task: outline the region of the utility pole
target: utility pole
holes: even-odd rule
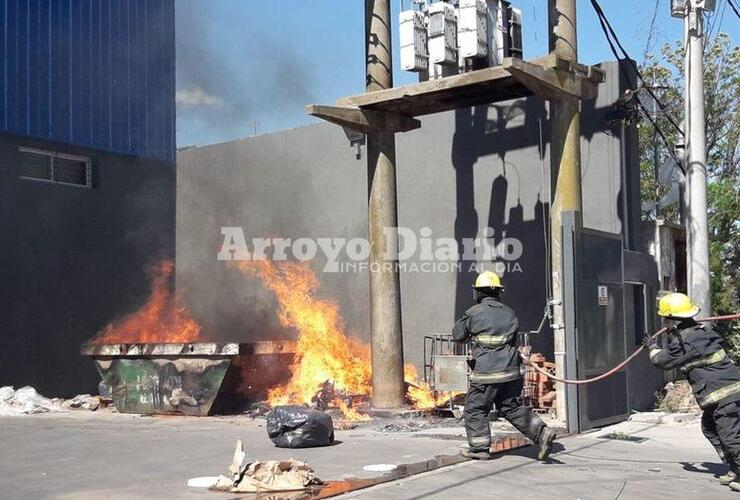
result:
[[[686,38],[685,63],[686,89],[686,137],[687,159],[686,165],[687,179],[687,216],[686,221],[688,293],[694,302],[701,307],[704,314],[711,314],[707,206],[707,182],[703,54],[703,14],[705,2],[700,0],[687,0],[683,16]]]
[[[372,407],[380,409],[402,408],[404,401],[405,390],[403,368],[403,343],[401,317],[400,284],[396,258],[398,242],[397,233],[389,234],[390,230],[397,231],[397,195],[395,165],[395,137],[392,131],[373,131],[368,134],[367,142],[368,162],[368,215],[370,251],[369,262],[370,305],[371,315],[372,395]],[[390,0],[365,0],[366,66],[366,92],[373,92],[393,87],[392,70],[391,18]],[[386,256],[388,250],[393,256]]]
[[[554,352],[557,377],[565,378],[566,348],[562,280],[562,212],[567,211],[582,212],[581,181],[580,118],[578,98],[563,95],[558,98],[550,101],[550,117],[552,125],[551,140],[551,182],[555,185],[551,211],[551,249],[553,296],[553,318]],[[577,62],[577,39],[576,0],[549,0],[549,49],[558,57],[568,61]],[[556,408],[558,419],[565,422],[567,418],[566,392],[564,383],[556,383]]]

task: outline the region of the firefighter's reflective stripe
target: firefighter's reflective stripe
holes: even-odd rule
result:
[[[485,384],[502,383],[518,379],[521,376],[519,367],[497,372],[478,372],[474,371],[470,376],[470,381],[474,383],[481,383]]]
[[[738,381],[723,387],[712,392],[697,402],[702,409],[707,407],[735,394],[740,393],[740,381]]]
[[[725,351],[722,349],[708,356],[695,360],[686,363],[679,368],[684,374],[694,368],[700,367],[707,366],[723,361],[727,356]]]
[[[491,439],[490,435],[488,436],[472,436],[468,438],[469,444],[472,446],[488,445],[491,443]]]
[[[649,357],[652,362],[660,352],[662,352],[662,349],[654,348],[649,350]]]
[[[491,334],[484,333],[475,335],[472,340],[482,347],[494,347],[504,345],[510,342],[514,335],[498,334]]]

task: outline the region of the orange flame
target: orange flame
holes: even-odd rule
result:
[[[336,301],[315,296],[320,284],[308,263],[281,262],[277,264],[264,260],[234,262],[241,272],[258,277],[266,288],[274,292],[279,304],[279,321],[285,326],[295,328],[298,332],[296,359],[291,367],[291,379],[286,385],[275,387],[269,391],[268,400],[272,406],[284,404],[309,404],[326,382],[332,383],[335,393],[356,396],[370,396],[372,391],[370,349],[368,345],[345,335],[345,326]],[[425,384],[417,381],[416,369],[411,365],[406,365],[406,380],[410,381],[409,399],[420,409],[430,409],[436,406],[436,400],[430,388]],[[369,418],[337,397],[332,403],[350,420],[365,420]]]
[[[202,327],[193,319],[177,297],[170,292],[168,285],[173,275],[175,266],[173,261],[165,260],[150,268],[152,283],[150,295],[145,303],[135,312],[118,321],[110,323],[89,342],[97,344],[116,343],[187,343],[197,341]]]
[[[429,410],[443,406],[448,403],[450,398],[459,393],[451,393],[446,395],[442,393],[436,394],[427,383],[419,380],[417,371],[415,365],[406,364],[404,368],[405,379],[407,382],[407,396],[415,408],[422,410]]]

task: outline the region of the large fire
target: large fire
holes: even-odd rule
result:
[[[234,262],[236,266],[245,274],[258,277],[266,288],[275,293],[279,306],[279,318],[282,325],[294,328],[298,331],[296,360],[291,367],[291,380],[285,385],[276,387],[269,391],[268,401],[271,405],[290,404],[310,404],[316,400],[317,395],[328,387],[332,404],[341,410],[346,418],[354,420],[367,419],[353,404],[353,396],[371,396],[371,363],[369,346],[345,334],[345,326],[336,302],[315,296],[320,284],[309,264],[285,262],[275,263],[264,260]],[[433,409],[439,402],[427,384],[418,381],[416,370],[412,365],[406,365],[405,370],[406,381],[409,385],[408,398],[415,407],[421,409]]]
[[[170,291],[169,285],[173,276],[175,266],[173,261],[165,260],[153,266],[150,270],[152,282],[151,291],[147,300],[139,309],[120,320],[112,322],[103,329],[91,342],[100,344],[119,343],[187,343],[197,341],[202,327],[190,315],[179,298]]]

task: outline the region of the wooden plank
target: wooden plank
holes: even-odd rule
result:
[[[512,76],[500,66],[447,77],[389,89],[342,98],[337,101],[337,105],[344,106],[357,106],[364,107],[389,101],[416,96],[427,96],[447,90],[455,90],[459,88],[511,77]]]

